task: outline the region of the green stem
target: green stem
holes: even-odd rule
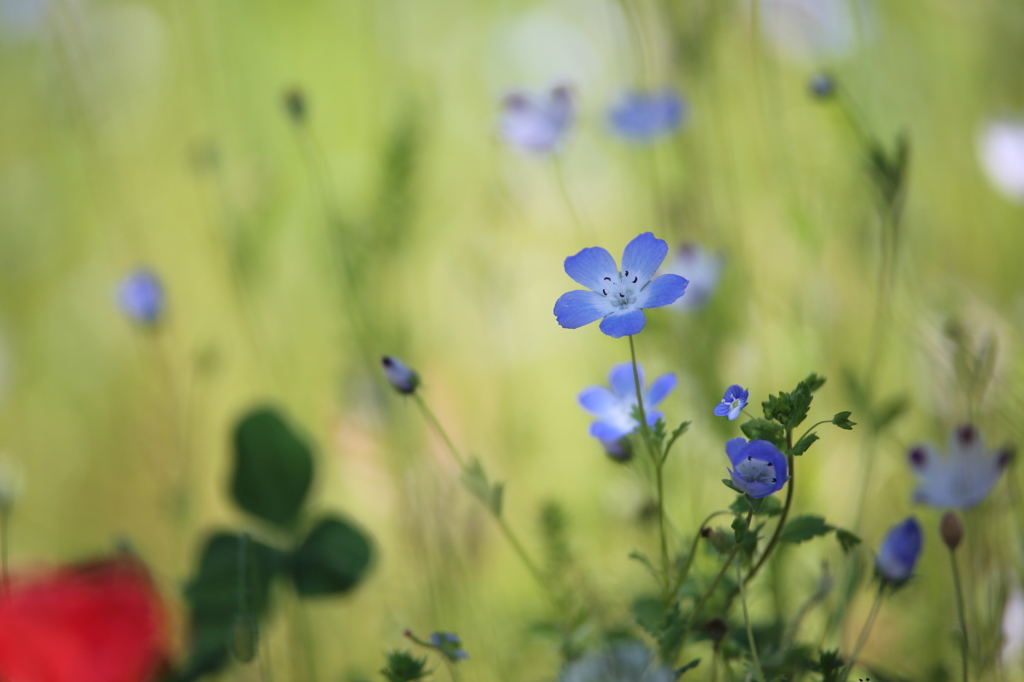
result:
[[[465,462],[446,432],[421,395],[417,392],[413,392],[412,396],[428,421],[442,438],[459,467],[464,471],[466,467]]]
[[[962,678],[963,682],[967,682],[968,678],[968,633],[965,615],[964,603],[962,587],[955,551],[951,549],[950,556],[955,589],[958,611],[962,632]]]
[[[795,462],[791,454],[788,458],[789,478],[786,499],[777,525],[769,542],[760,558],[744,580],[744,584],[749,583],[764,564],[776,546],[787,519],[793,501],[795,474]],[[792,449],[792,433],[790,428],[786,430],[787,443],[787,450]]]
[[[878,591],[868,617],[862,629],[850,658],[850,661],[839,682],[846,682],[846,681],[856,662],[858,656],[869,634],[880,607],[886,584],[883,582],[879,587]]]
[[[665,523],[663,481],[663,470],[664,458],[654,452],[651,442],[651,437],[642,400],[642,391],[636,358],[633,336],[629,335],[629,339],[632,365],[642,437],[655,468],[660,539],[660,548],[663,586],[663,593],[667,600],[669,592],[669,563]]]
[[[832,418],[827,420],[823,420],[816,423],[809,427],[800,438],[796,439],[797,444],[805,437],[814,429],[818,426],[829,423],[833,422]]]
[[[749,645],[751,653],[760,682],[766,682],[766,680],[760,662],[749,616],[745,595],[744,582],[742,578],[740,566],[736,566],[737,579],[739,587],[742,607]]]
[[[702,536],[702,531],[709,521],[719,515],[728,515],[733,513],[728,511],[717,511],[710,514],[700,525],[696,534],[685,564],[669,594],[672,595],[680,588],[687,578],[695,556],[699,542]]]

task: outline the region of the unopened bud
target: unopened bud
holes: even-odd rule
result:
[[[945,543],[951,550],[955,551],[961,542],[963,535],[963,526],[957,514],[952,511],[947,511],[942,518],[940,526],[940,533]]]
[[[735,544],[731,533],[726,533],[718,527],[714,529],[706,527],[701,532],[702,536],[705,537],[716,551],[722,554],[727,554],[732,550]]]
[[[630,461],[633,455],[632,445],[628,437],[624,437],[617,440],[600,440],[601,444],[609,458],[622,463]]]
[[[382,361],[383,370],[388,381],[395,389],[404,394],[410,394],[414,392],[418,386],[420,382],[418,374],[407,366],[399,359],[389,356],[383,356]]]
[[[820,99],[826,99],[831,98],[835,91],[835,81],[828,73],[819,73],[811,78],[808,84],[808,88],[813,97]]]

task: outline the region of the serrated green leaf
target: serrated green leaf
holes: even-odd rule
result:
[[[820,389],[826,382],[826,378],[818,375],[812,372],[801,382],[807,386],[809,392],[813,393]]]
[[[677,439],[684,434],[685,434],[691,424],[691,421],[684,421],[673,431],[664,449],[662,459],[663,463]]]
[[[235,465],[231,488],[234,499],[242,509],[262,519],[283,527],[291,527],[296,523],[309,490],[313,475],[313,459],[310,447],[294,433],[274,409],[260,408],[250,412],[237,424],[234,434]]]
[[[697,667],[702,660],[699,658],[691,661],[680,668],[676,669],[675,674],[677,679],[681,676],[686,672]]]
[[[317,523],[298,548],[291,553],[287,569],[299,595],[306,597],[342,594],[352,590],[361,580],[372,562],[372,548],[368,539],[364,534],[345,521],[332,517],[325,517]]]
[[[810,446],[819,439],[816,433],[812,432],[802,437],[789,451],[788,454],[795,456],[802,456]]]
[[[782,510],[782,504],[774,495],[754,500],[754,512],[755,516],[766,516],[771,517],[780,514]]]
[[[838,528],[836,531],[836,538],[845,553],[847,554],[855,547],[862,542],[861,538],[846,529]]]
[[[781,449],[785,448],[785,431],[782,426],[772,421],[765,419],[752,419],[740,425],[741,431],[751,440],[765,440],[772,443]]]
[[[627,557],[636,561],[637,561],[647,568],[653,578],[654,578],[655,582],[660,582],[661,578],[659,573],[654,567],[647,556],[638,551],[634,550]]]
[[[832,423],[838,427],[845,430],[851,430],[857,424],[849,420],[849,416],[853,413],[849,411],[843,411],[834,415]]]
[[[747,513],[751,508],[751,504],[747,495],[745,494],[739,494],[736,498],[729,506],[729,510],[738,515]]]
[[[800,543],[817,536],[824,535],[836,529],[834,526],[826,524],[823,517],[815,515],[801,515],[788,522],[780,534],[779,539],[784,542],[793,543]]]
[[[812,392],[808,384],[803,381],[801,381],[790,395],[790,411],[784,425],[791,429],[796,427],[806,419],[811,404],[813,400]]]

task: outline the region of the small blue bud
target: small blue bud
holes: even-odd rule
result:
[[[395,389],[404,394],[410,394],[414,392],[420,383],[419,377],[417,373],[411,369],[400,360],[391,356],[382,356],[382,362],[383,370],[388,381]]]
[[[118,291],[118,299],[120,307],[129,317],[144,325],[155,325],[162,315],[165,303],[165,298],[163,288],[159,280],[153,272],[143,267],[132,272],[121,281]]]
[[[835,93],[835,81],[829,74],[822,72],[812,77],[809,82],[808,87],[812,96],[819,99],[830,99]]]
[[[608,457],[617,462],[624,463],[630,461],[633,455],[632,445],[628,437],[624,437],[614,440],[599,440]]]
[[[897,584],[901,584],[910,578],[922,548],[923,538],[922,532],[919,524],[915,517],[911,516],[901,523],[891,528],[882,543],[876,558],[876,569],[879,576],[885,581]]]

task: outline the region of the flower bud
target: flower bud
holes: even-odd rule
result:
[[[824,100],[832,97],[835,92],[835,81],[829,74],[822,72],[812,77],[808,84],[808,88],[812,96],[818,99]]]
[[[632,445],[628,437],[624,437],[616,440],[600,440],[601,444],[609,458],[617,462],[624,463],[630,461],[633,455]]]
[[[395,389],[404,394],[410,394],[414,392],[418,386],[420,382],[418,374],[407,366],[399,359],[389,356],[382,356],[382,362],[383,370],[388,381]]]
[[[955,551],[959,545],[963,536],[963,526],[957,514],[952,511],[947,511],[942,518],[940,526],[940,533],[942,538],[945,543],[951,550]]]
[[[915,517],[911,516],[902,523],[897,525],[890,529],[883,541],[876,558],[876,571],[883,581],[899,584],[909,579],[912,574],[922,547],[922,534],[920,526]]]
[[[118,301],[123,312],[140,324],[150,326],[155,325],[159,321],[164,309],[165,299],[163,288],[158,278],[150,269],[140,268],[133,271],[121,281],[118,292]]]
[[[721,554],[727,554],[735,547],[735,543],[733,539],[733,533],[726,533],[720,528],[714,528],[706,527],[701,530],[701,535],[706,538],[715,550]]]
[[[297,87],[289,88],[284,94],[283,99],[285,110],[294,123],[302,125],[305,122],[307,114],[307,104],[305,96],[302,90]]]

